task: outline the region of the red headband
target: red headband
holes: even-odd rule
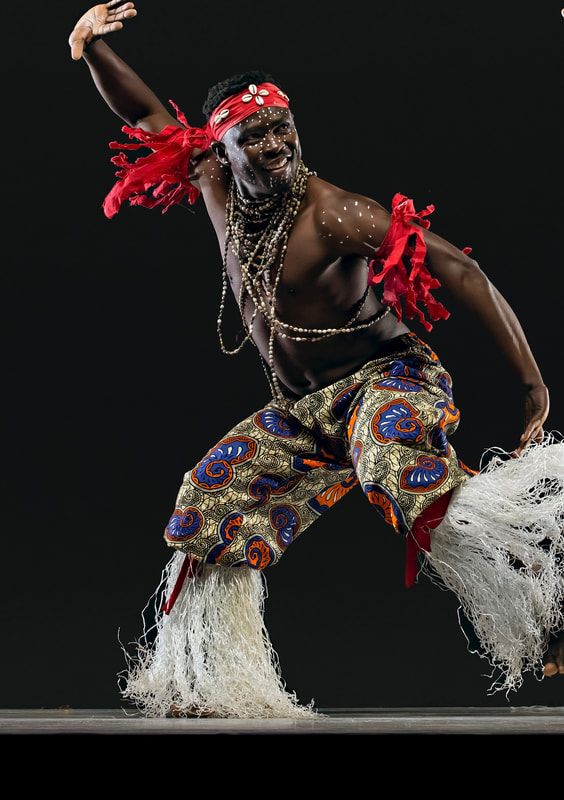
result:
[[[214,110],[210,116],[209,127],[215,140],[220,141],[227,130],[264,106],[272,106],[289,107],[289,97],[274,84],[269,82],[264,82],[257,85],[251,83],[245,90],[222,101]]]
[[[230,96],[218,104],[202,128],[191,126],[174,101],[169,100],[182,126],[168,125],[157,133],[146,132],[142,128],[123,125],[121,130],[131,138],[136,137],[141,143],[122,143],[115,141],[109,143],[110,149],[133,150],[145,147],[154,150],[151,154],[136,159],[132,164],[122,151],[110,161],[121,168],[115,174],[118,180],[103,201],[103,209],[106,217],[111,218],[117,213],[125,199],[131,204],[151,208],[161,205],[164,214],[171,205],[180,203],[186,195],[190,204],[195,204],[200,192],[188,179],[189,163],[194,148],[208,149],[212,141],[220,141],[228,129],[265,106],[289,107],[289,97],[273,83],[264,82],[257,85],[252,83],[238,93]]]

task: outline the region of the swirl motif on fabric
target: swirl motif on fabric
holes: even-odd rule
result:
[[[257,442],[252,438],[245,436],[232,436],[223,440],[192,471],[192,480],[199,487],[210,490],[217,490],[225,488],[234,478],[234,466],[239,465],[253,458],[257,449]]]

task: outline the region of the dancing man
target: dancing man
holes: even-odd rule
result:
[[[137,142],[110,142],[111,149],[151,151],[131,162],[123,151],[112,158],[118,180],[103,201],[103,212],[112,219],[124,202],[166,212],[173,204],[195,203],[201,193],[223,256],[223,283],[217,331],[222,351],[234,356],[248,339],[257,350],[272,393],[268,403],[235,426],[185,475],[163,535],[173,553],[156,591],[154,641],[142,638],[123,693],[148,715],[311,716],[317,713],[286,690],[264,622],[265,568],[277,564],[289,545],[322,514],[358,485],[385,522],[406,539],[406,587],[412,586],[418,571],[457,595],[484,657],[504,678],[493,683],[493,691],[518,688],[527,669],[545,677],[564,673],[564,443],[542,429],[549,412],[549,393],[517,317],[465,246],[461,249],[428,230],[433,204],[416,213],[413,201],[399,192],[392,198],[391,213],[375,199],[332,185],[306,166],[288,94],[274,76],[259,70],[233,76],[210,88],[203,109],[205,125],[195,128],[171,99],[175,119],[138,75],[113,52],[104,38],[137,14],[133,2],[112,1],[89,8],[68,36],[73,60],[84,59],[103,99],[125,123],[121,130]],[[517,448],[478,470],[464,464],[448,439],[460,422],[451,376],[435,351],[402,321],[416,317],[425,330],[451,313],[430,292],[443,284],[480,319],[517,373],[524,390],[525,424]],[[244,334],[234,350],[227,349],[221,328],[228,281],[240,312]],[[358,555],[349,530],[338,564],[348,552],[352,569]],[[304,100],[317,112],[314,89]]]

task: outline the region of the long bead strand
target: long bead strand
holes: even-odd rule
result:
[[[235,183],[231,178],[226,205],[226,236],[223,256],[222,291],[217,327],[222,353],[235,356],[249,339],[256,345],[252,338],[254,321],[258,312],[261,312],[270,330],[268,352],[269,375],[264,358],[259,354],[273,397],[283,408],[290,409],[292,402],[282,393],[274,365],[274,335],[297,341],[317,341],[342,333],[353,333],[372,325],[391,311],[391,306],[387,306],[371,317],[361,322],[357,322],[368,297],[370,284],[356,304],[358,308],[350,319],[337,328],[315,328],[299,326],[284,322],[276,316],[276,299],[291,229],[306,191],[309,175],[315,174],[300,161],[295,179],[289,191],[258,199],[242,198],[237,189]],[[230,242],[240,265],[241,281],[238,304],[246,334],[239,346],[231,351],[226,349],[221,331],[222,319],[227,288],[227,255]],[[255,306],[250,323],[246,323],[245,306],[247,295]],[[277,270],[272,288],[270,271],[277,263]],[[261,284],[267,299],[268,307],[261,295]],[[288,330],[296,331],[299,335],[292,335]]]

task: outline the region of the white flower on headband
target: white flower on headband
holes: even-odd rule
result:
[[[289,102],[289,98],[287,94],[280,90],[279,89],[277,93],[281,96],[287,101]]]
[[[250,102],[254,99],[258,105],[263,105],[264,101],[262,96],[265,96],[269,94],[269,91],[265,89],[257,90],[257,86],[255,84],[251,84],[247,87],[250,93],[248,93],[242,96],[242,101],[246,103]]]
[[[224,108],[223,110],[216,115],[214,119],[214,123],[217,124],[227,117],[228,116],[230,112],[228,108]]]

